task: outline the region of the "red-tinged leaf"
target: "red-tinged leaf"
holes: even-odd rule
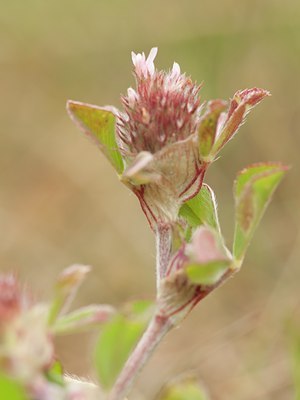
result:
[[[217,130],[218,121],[221,114],[225,110],[227,106],[227,102],[218,99],[208,102],[207,109],[205,113],[201,118],[198,131],[199,139],[199,145],[200,157],[205,160],[209,155],[214,144]]]
[[[219,120],[217,131],[216,139],[213,147],[211,153],[211,155],[215,157],[217,154],[224,146],[237,132],[239,128],[244,122],[246,117],[250,110],[266,97],[270,95],[268,91],[258,88],[251,88],[253,89],[248,89],[237,91],[231,101],[227,115],[225,113]]]

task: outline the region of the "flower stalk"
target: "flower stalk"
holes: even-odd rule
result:
[[[108,396],[108,400],[123,400],[131,388],[134,381],[145,364],[151,356],[158,345],[172,327],[172,325],[168,319],[158,315],[154,315],[140,340],[128,359],[117,379],[111,392]]]
[[[158,225],[156,229],[156,269],[157,287],[157,291],[159,288],[161,280],[165,277],[171,254],[172,240],[172,228],[170,224],[166,224],[162,225]]]

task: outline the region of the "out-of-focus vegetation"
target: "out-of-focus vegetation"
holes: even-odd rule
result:
[[[94,279],[90,280],[77,304],[112,302],[118,304],[129,298],[151,298],[154,293],[154,249],[153,238],[136,200],[119,182],[105,159],[72,125],[65,111],[65,101],[70,98],[97,104],[119,104],[119,94],[132,84],[130,51],[148,51],[154,44],[159,47],[158,67],[167,68],[176,60],[184,70],[199,82],[204,81],[202,100],[218,97],[229,98],[237,89],[258,86],[269,89],[273,96],[264,102],[249,119],[234,142],[227,146],[220,160],[211,167],[206,180],[214,189],[222,207],[219,212],[225,236],[232,237],[233,200],[231,183],[237,171],[247,164],[263,160],[280,161],[293,166],[287,178],[276,194],[249,250],[242,273],[205,301],[161,347],[140,378],[135,397],[150,399],[167,380],[192,369],[205,383],[214,399],[289,400],[293,395],[293,383],[285,324],[286,318],[298,319],[299,294],[299,166],[300,127],[299,96],[300,4],[295,0],[283,2],[278,0],[251,1],[225,0],[220,2],[188,0],[184,2],[175,0],[145,2],[134,0],[39,1],[35,0],[22,1],[12,0],[1,3],[0,22],[1,153],[0,162],[1,190],[0,195],[1,269],[5,271],[13,269],[42,297],[46,298],[52,288],[49,284],[63,267],[74,262],[87,263],[94,266]],[[86,336],[59,339],[60,356],[68,371],[89,376],[90,365],[85,353],[91,338]]]

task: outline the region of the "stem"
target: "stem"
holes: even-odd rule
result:
[[[172,228],[168,223],[163,225],[158,225],[156,232],[156,263],[157,285],[158,290],[160,282],[165,276],[166,270],[170,259],[172,240]]]
[[[169,330],[171,329],[172,325],[167,318],[162,317],[158,315],[155,315],[150,322],[142,337],[128,359],[117,379],[111,392],[107,399],[112,400],[124,400],[139,372],[150,357],[157,346]]]

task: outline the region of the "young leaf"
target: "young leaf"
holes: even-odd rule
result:
[[[201,118],[198,131],[199,139],[199,149],[201,158],[205,160],[209,155],[214,143],[217,130],[218,121],[221,114],[226,108],[227,102],[220,100],[213,100],[208,102],[207,109],[205,113]]]
[[[238,261],[237,266],[241,262],[255,230],[265,210],[269,203],[276,188],[287,170],[287,167],[277,163],[262,163],[250,166],[241,171],[238,175],[235,183],[234,192],[236,204],[235,209],[236,218],[234,239],[233,252],[234,258]]]
[[[220,229],[217,212],[217,204],[215,196],[213,191],[207,184],[203,184],[201,189],[199,193],[194,197],[183,204],[180,209],[179,214],[181,216],[186,220],[191,227],[195,228],[203,224],[210,226],[220,233]]]
[[[186,272],[188,277],[191,282],[200,285],[212,285],[219,281],[220,279],[228,269],[230,264],[229,260],[218,260],[216,261],[212,261],[205,264],[191,264],[186,267]]]
[[[176,384],[175,384],[166,389],[163,394],[159,400],[208,400],[207,394],[203,390],[196,382],[192,381],[188,381]]]
[[[85,331],[101,324],[105,322],[114,314],[115,310],[109,305],[90,305],[85,307],[80,308],[72,312],[58,318],[53,325],[51,331],[56,335],[61,335],[80,332]]]
[[[246,117],[250,110],[254,108],[257,104],[263,100],[263,98],[270,95],[268,91],[258,88],[254,88],[250,89],[240,90],[236,92],[230,104],[229,109],[227,114],[225,113],[221,114],[220,118],[219,118],[215,142],[211,151],[211,156],[215,157],[228,141],[231,140],[245,120]]]
[[[29,399],[25,394],[25,393],[18,383],[13,380],[10,378],[2,374],[0,374],[0,398],[4,400],[29,400]]]
[[[189,280],[193,283],[201,285],[212,285],[219,281],[230,265],[231,259],[226,249],[220,239],[218,234],[211,228],[204,226],[200,227],[194,232],[191,243],[186,246],[186,251],[189,259],[189,263],[185,268]]]
[[[60,315],[64,314],[68,309],[76,294],[78,289],[84,280],[87,274],[91,269],[91,267],[83,265],[75,264],[62,271],[62,272],[59,276],[55,286],[55,291],[54,298],[51,305],[49,313],[48,320],[49,325],[52,325]]]
[[[55,360],[51,366],[46,372],[45,374],[48,381],[56,384],[60,386],[64,386],[65,385],[63,373],[63,368],[60,362],[56,360]]]
[[[114,383],[125,362],[144,330],[146,325],[146,321],[128,319],[123,316],[118,315],[105,325],[96,346],[95,360],[96,368],[98,372],[99,379],[104,389],[109,390]]]
[[[69,100],[67,103],[67,109],[70,116],[77,126],[94,141],[118,173],[120,175],[123,171],[123,161],[116,142],[115,131],[115,126],[116,118],[112,109],[108,109],[88,104]]]

